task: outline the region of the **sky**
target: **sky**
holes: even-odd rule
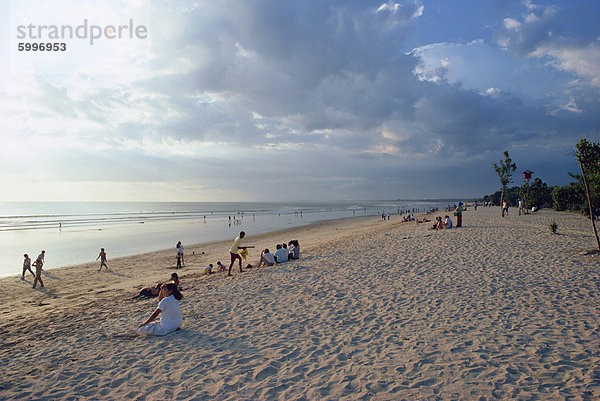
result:
[[[492,167],[507,150],[517,166],[512,185],[523,185],[522,171],[529,170],[549,185],[565,185],[572,181],[568,173],[578,171],[573,154],[578,138],[598,139],[600,124],[600,3],[596,0],[548,1],[475,0],[341,1],[284,0],[174,1],[0,0],[0,95],[0,201],[262,201],[477,198],[500,189],[499,179]],[[65,51],[18,51],[19,44],[65,43]]]

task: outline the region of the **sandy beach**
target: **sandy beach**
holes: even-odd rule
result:
[[[199,246],[185,245],[185,267],[177,271],[186,290],[181,305],[185,325],[176,332],[163,337],[136,336],[135,328],[157,307],[157,299],[131,300],[141,287],[167,280],[175,268],[175,249],[124,258],[108,260],[109,270],[99,272],[97,262],[44,272],[45,290],[33,290],[31,274],[22,282],[18,276],[0,279],[0,334],[1,348],[0,399],[73,400],[103,399],[166,400],[383,400],[600,399],[600,256],[582,254],[595,246],[589,221],[579,214],[542,211],[533,215],[517,216],[513,208],[508,218],[501,218],[498,207],[465,211],[462,229],[428,231],[430,224],[401,223],[398,215],[387,221],[372,217],[339,220],[258,236],[247,233],[246,244],[254,245],[248,260],[255,265],[261,249],[296,238],[301,243],[301,259],[273,267],[237,272],[202,275],[202,267],[219,260],[228,265],[229,241]],[[553,219],[558,223],[558,234],[552,234],[548,228]]]

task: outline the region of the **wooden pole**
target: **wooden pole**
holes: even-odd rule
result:
[[[529,212],[528,204],[529,196],[529,177],[527,180],[527,191],[526,208],[526,214],[530,213]]]
[[[592,205],[591,203],[591,199],[589,189],[587,182],[586,177],[581,160],[580,161],[578,157],[578,160],[582,174],[583,179],[587,197],[589,210],[590,212],[590,217],[592,225],[593,230],[597,244],[599,251],[600,249],[600,239],[599,239],[595,224]]]

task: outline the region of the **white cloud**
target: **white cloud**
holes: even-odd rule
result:
[[[515,19],[511,18],[505,18],[504,20],[504,24],[505,28],[511,30],[515,31],[517,30],[521,27],[521,23]]]
[[[424,11],[424,7],[425,6],[421,5],[415,11],[412,15],[411,18],[415,19],[416,18],[423,16]]]
[[[388,11],[393,13],[397,12],[401,4],[397,3],[392,2],[394,1],[389,1],[386,3],[384,3],[377,8],[377,12],[384,12]]]
[[[0,134],[0,169],[9,173],[11,184],[39,177],[56,181],[61,190],[85,192],[87,185],[106,190],[111,179],[128,200],[138,180],[141,193],[152,198],[151,187],[177,194],[183,199],[207,199],[201,194],[222,189],[230,199],[263,197],[259,184],[285,182],[295,176],[297,183],[278,199],[395,196],[398,187],[435,182],[426,173],[444,183],[451,172],[467,171],[473,189],[478,182],[476,166],[488,168],[490,153],[504,146],[516,147],[538,142],[554,147],[559,138],[548,133],[564,132],[574,116],[587,117],[597,108],[595,87],[582,94],[581,88],[595,77],[596,47],[578,53],[574,46],[549,46],[546,41],[535,42],[535,57],[520,58],[498,48],[482,31],[461,30],[464,43],[423,43],[408,54],[401,53],[417,32],[425,11],[420,1],[391,1],[375,6],[353,1],[332,2],[327,8],[319,1],[201,2],[191,6],[159,0],[151,4],[155,19],[152,24],[150,49],[129,52],[115,48],[118,58],[95,56],[84,60],[74,57],[61,76],[41,69],[37,76],[35,63],[0,84],[0,114],[6,130]],[[525,28],[544,22],[543,9],[528,5],[541,18],[527,22],[526,16],[496,21],[504,25],[507,46],[530,44],[516,40]],[[555,75],[557,69],[587,77],[567,86],[574,77]],[[372,183],[380,179],[391,184],[375,193]],[[40,156],[35,167],[27,163],[28,151]],[[120,16],[129,9],[110,5],[108,11]],[[203,188],[184,193],[176,188]],[[550,117],[545,110],[561,110]],[[225,173],[236,170],[239,178]],[[139,0],[137,7],[151,6]],[[57,62],[50,69],[60,69]]]
[[[577,113],[581,113],[582,111],[582,110],[578,108],[576,104],[574,99],[572,98],[567,104],[562,107],[562,109],[570,112]]]
[[[572,72],[583,78],[587,78],[592,85],[596,86],[600,86],[600,44],[596,43],[591,43],[583,47],[578,47],[575,45],[564,45],[560,43],[554,43],[541,46],[534,51],[531,55],[535,57],[550,57],[552,60],[551,65],[562,71]]]
[[[502,92],[500,89],[492,87],[490,87],[483,93],[487,96],[497,96],[501,94]]]

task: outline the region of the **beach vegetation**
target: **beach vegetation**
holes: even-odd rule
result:
[[[578,183],[571,183],[565,186],[557,186],[552,188],[552,193],[553,209],[557,211],[572,211],[581,210],[585,201],[585,196],[583,186]]]
[[[516,205],[517,200],[520,196],[520,187],[516,186],[510,187],[505,189],[503,199],[507,201],[511,205]],[[483,202],[490,202],[494,206],[501,206],[502,191],[499,190],[489,195],[487,195],[482,198]]]
[[[550,225],[550,229],[552,233],[556,233],[557,231],[558,226],[555,220],[554,219]]]
[[[509,156],[508,151],[504,151],[504,160],[500,160],[498,164],[493,162],[492,164],[500,180],[501,184],[501,189],[500,204],[501,206],[504,199],[504,194],[506,187],[512,180],[512,175],[516,169],[516,165]],[[502,217],[504,217],[504,211],[502,208],[501,211]]]
[[[548,187],[547,183],[543,181],[539,178],[535,178],[530,184],[529,193],[528,207],[536,206],[538,208],[549,208],[553,206],[553,199],[552,195],[553,191],[553,187]],[[524,184],[520,189],[520,197],[526,204],[527,194],[527,184]]]
[[[576,146],[575,156],[579,164],[581,172],[581,179],[585,189],[588,211],[598,248],[600,251],[600,241],[595,224],[595,216],[599,215],[598,211],[600,204],[600,144],[594,141],[588,141],[582,137]]]

